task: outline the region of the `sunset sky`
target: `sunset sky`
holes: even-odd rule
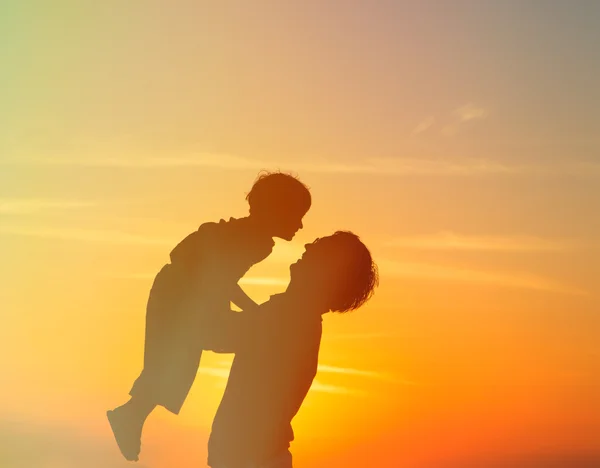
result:
[[[600,2],[580,0],[298,1],[253,0],[52,2],[5,0],[0,7],[0,356],[0,467],[5,468],[125,468],[103,413],[124,401],[142,363],[145,304],[152,280],[178,242],[203,222],[247,214],[246,195],[260,169],[294,172],[311,188],[314,203],[293,243],[277,242],[273,255],[245,275],[242,287],[258,302],[286,289],[290,265],[301,255],[305,243],[339,229],[355,231],[370,248],[380,268],[381,285],[369,305],[346,316],[326,315],[318,376],[294,424],[296,439],[292,446],[296,468],[588,468],[600,466],[600,43]],[[159,409],[151,416],[144,438],[140,468],[204,467],[210,425],[223,391],[232,357],[206,353],[189,399],[178,417]]]

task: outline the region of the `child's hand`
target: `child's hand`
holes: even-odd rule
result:
[[[235,286],[232,296],[231,301],[243,311],[256,311],[258,308],[258,304],[253,301],[250,297],[246,295],[239,285]]]
[[[248,303],[244,309],[242,309],[242,312],[256,312],[259,310],[260,306],[260,305],[252,301]]]

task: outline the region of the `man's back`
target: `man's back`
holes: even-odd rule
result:
[[[311,385],[317,370],[318,355],[322,329],[320,315],[304,310],[296,310],[297,306],[289,303],[283,294],[274,297],[255,314],[240,314],[238,325],[241,331],[237,335],[239,339],[226,390],[216,415],[209,443],[209,465],[228,464],[251,460],[260,464],[287,449],[293,437],[291,422],[301,405]]]

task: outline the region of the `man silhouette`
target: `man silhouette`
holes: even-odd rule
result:
[[[338,231],[331,236],[318,239],[307,246],[302,258],[290,267],[291,278],[287,291],[273,297],[254,312],[225,314],[220,326],[211,329],[212,350],[219,352],[234,352],[235,356],[225,392],[215,417],[209,442],[208,464],[213,468],[292,468],[292,458],[289,447],[294,436],[291,424],[311,386],[316,373],[322,328],[322,315],[328,312],[345,312],[359,308],[371,297],[378,282],[377,268],[368,249],[354,233]]]

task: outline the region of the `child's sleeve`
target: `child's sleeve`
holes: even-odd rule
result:
[[[171,263],[184,266],[191,269],[195,267],[202,258],[215,253],[215,250],[218,249],[218,236],[215,230],[216,223],[206,223],[200,226],[198,230],[192,233],[185,238],[171,251],[170,255]]]
[[[188,236],[174,248],[171,254],[171,263],[181,271],[188,281],[191,281],[196,292],[200,295],[207,293],[213,294],[230,294],[225,290],[231,287],[232,280],[227,237],[218,223],[205,223],[195,232]]]

